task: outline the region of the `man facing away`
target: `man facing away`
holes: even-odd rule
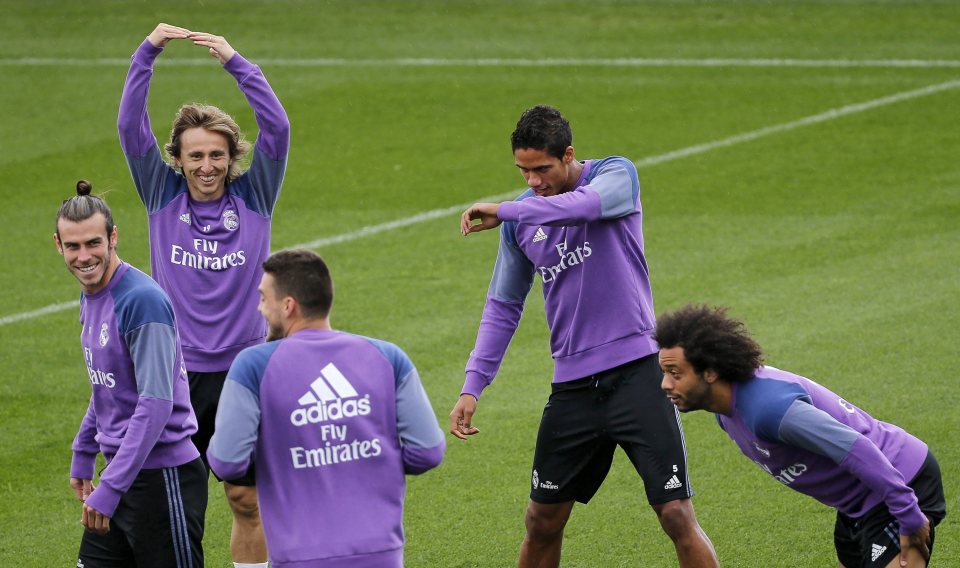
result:
[[[142,568],[203,567],[202,539],[207,498],[207,472],[190,437],[196,429],[173,311],[167,296],[151,278],[117,257],[117,232],[110,209],[101,198],[91,195],[90,183],[82,181],[77,184],[77,196],[64,201],[58,212],[54,241],[68,269],[78,280],[82,291],[80,304],[81,344],[93,393],[74,443],[69,483],[83,505],[81,522],[85,528],[76,565],[88,568],[124,566]],[[97,486],[93,485],[96,454],[102,453],[107,463]]]
[[[190,385],[191,399],[200,426],[193,440],[204,458],[214,426],[217,404],[226,373],[234,357],[244,348],[262,342],[266,331],[256,310],[258,282],[262,273],[260,265],[269,254],[271,221],[286,167],[291,129],[285,111],[259,68],[238,54],[223,37],[160,23],[140,45],[132,57],[121,100],[118,121],[120,141],[138,193],[147,210],[150,230],[152,275],[171,298],[177,318]],[[183,105],[174,122],[170,142],[164,147],[173,165],[163,162],[147,111],[147,98],[155,60],[170,40],[186,39],[207,49],[233,77],[252,107],[259,129],[249,170],[240,172],[239,161],[250,149],[235,121],[219,108],[198,104]],[[234,562],[252,566],[265,565],[267,554],[258,511],[255,481],[251,471],[223,483],[234,518],[230,547]]]
[[[655,337],[659,343],[663,390],[681,412],[704,410],[715,413],[719,424],[745,455],[783,484],[837,510],[834,539],[839,565],[846,568],[865,567],[926,567],[933,546],[934,528],[946,515],[940,467],[925,443],[895,425],[880,421],[823,386],[801,376],[762,364],[762,351],[740,322],[727,316],[725,310],[691,305],[659,317]]]
[[[333,330],[329,321],[334,289],[328,268],[318,255],[305,249],[276,252],[263,263],[259,309],[268,325],[270,342],[245,349],[235,359],[224,386],[208,457],[214,472],[225,479],[244,472],[253,462],[258,480],[261,511],[272,566],[298,568],[402,568],[404,536],[402,524],[406,474],[420,474],[441,464],[446,443],[414,365],[400,348],[388,342]]]
[[[588,503],[606,477],[617,445],[623,448],[643,479],[647,499],[675,547],[681,567],[717,566],[716,554],[693,511],[680,416],[659,391],[659,370],[653,338],[653,301],[644,253],[639,182],[634,164],[621,156],[580,162],[575,158],[570,125],[553,107],[535,106],[522,115],[511,138],[515,162],[530,188],[512,202],[475,204],[462,214],[461,230],[464,235],[502,225],[499,252],[473,352],[467,362],[465,384],[450,417],[450,431],[462,440],[479,432],[472,422],[480,394],[495,376],[520,319],[526,297],[537,274],[541,278],[555,366],[552,391],[541,420],[532,468],[532,489],[525,519],[526,531],[519,558],[520,567],[557,567],[560,560],[563,531],[575,502]]]

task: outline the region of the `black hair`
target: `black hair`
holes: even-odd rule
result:
[[[326,317],[331,310],[334,292],[332,279],[328,267],[319,255],[307,249],[291,249],[272,254],[262,265],[265,272],[273,277],[277,296],[281,298],[288,296],[296,300],[304,316],[309,319]]]
[[[114,229],[114,222],[111,210],[101,196],[92,195],[92,184],[86,180],[79,180],[76,184],[76,196],[64,200],[57,213],[56,221],[63,219],[77,223],[85,220],[98,213],[104,214],[105,226],[108,239]],[[59,226],[55,232],[59,239]]]
[[[686,360],[690,362],[696,372],[701,374],[708,370],[714,370],[719,378],[731,382],[742,382],[752,378],[757,368],[762,365],[762,349],[750,336],[741,321],[728,317],[726,308],[712,308],[702,305],[691,304],[673,312],[664,313],[657,319],[654,337],[662,350],[679,346],[683,348]]]
[[[512,151],[520,149],[529,149],[544,150],[548,154],[559,159],[563,158],[567,147],[572,146],[572,132],[569,123],[556,108],[544,105],[538,105],[529,109],[522,114],[511,137]]]

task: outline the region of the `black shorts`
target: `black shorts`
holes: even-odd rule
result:
[[[82,537],[77,565],[86,568],[127,568],[133,566],[140,568],[202,568],[204,564],[202,541],[207,500],[207,473],[201,460],[197,459],[177,467],[141,470],[130,487],[122,496],[114,515],[110,520],[110,531],[102,535],[85,530]]]
[[[838,560],[847,568],[885,567],[896,558],[900,551],[899,524],[890,513],[885,503],[881,504],[869,511],[862,517],[854,519],[838,512],[835,527],[834,539]],[[907,484],[915,491],[920,508],[930,521],[930,550],[932,554],[935,535],[935,528],[946,515],[946,507],[939,465],[932,452],[928,452],[925,462],[913,480]]]
[[[610,468],[616,446],[622,447],[643,480],[648,502],[653,505],[693,496],[687,472],[686,450],[679,414],[660,389],[661,373],[657,353],[583,379],[554,384],[540,424],[533,463],[531,499],[538,503],[588,502],[600,487]]]
[[[228,372],[224,371],[214,372],[198,372],[188,371],[188,377],[191,401],[198,423],[198,430],[191,438],[201,455],[204,465],[210,470],[206,454],[208,448],[215,429],[215,419],[220,397]],[[252,464],[245,475],[240,478],[228,481],[233,485],[254,486],[256,481]]]

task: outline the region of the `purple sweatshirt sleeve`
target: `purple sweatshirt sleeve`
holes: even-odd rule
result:
[[[519,324],[523,309],[523,303],[510,302],[488,297],[483,312],[474,349],[471,354],[465,369],[466,379],[460,394],[469,394],[479,399],[481,392],[491,383],[499,368],[511,340]]]
[[[252,107],[259,130],[255,146],[268,157],[277,161],[285,159],[289,151],[290,133],[290,124],[285,110],[258,66],[250,62],[237,52],[223,67],[236,79],[239,87]]]
[[[639,182],[634,164],[623,158],[612,158],[599,162],[588,183],[579,186],[571,191],[548,197],[531,198],[501,203],[498,212],[498,217],[504,221],[513,221],[531,225],[558,226],[575,225],[598,220],[619,218],[634,212],[638,204],[639,194]]]
[[[432,407],[415,368],[410,363],[406,368],[406,372],[397,385],[396,400],[398,435],[401,442],[401,450],[404,472],[408,474],[421,474],[440,465],[445,454],[445,439],[433,411]]]
[[[864,436],[860,436],[854,443],[846,457],[839,465],[859,479],[872,490],[882,496],[891,515],[899,521],[901,535],[912,535],[920,529],[927,519],[919,507],[917,498],[900,473],[874,444]]]
[[[147,111],[147,101],[150,83],[153,73],[153,64],[157,56],[162,52],[162,48],[154,47],[146,38],[137,49],[131,58],[131,64],[124,85],[118,116],[118,129],[121,146],[125,154],[132,157],[142,157],[158,143],[152,132],[150,121]]]
[[[73,456],[70,471],[70,477],[74,478],[92,480],[94,475],[96,455],[101,451],[95,437],[97,432],[96,425],[96,417],[92,396],[72,446]]]
[[[125,337],[134,367],[139,398],[117,452],[112,458],[100,477],[100,483],[85,503],[106,516],[112,517],[122,495],[128,490],[159,439],[173,410],[173,382],[179,371],[175,368],[176,352],[176,334],[172,326],[150,322],[127,333]]]
[[[901,534],[910,535],[920,529],[926,518],[920,509],[914,492],[907,484],[900,473],[876,445],[868,438],[835,419],[827,413],[802,400],[795,400],[783,415],[776,436],[787,443],[829,458],[875,493],[881,496],[891,514],[899,521]]]

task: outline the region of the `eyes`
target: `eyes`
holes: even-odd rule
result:
[[[214,151],[206,155],[202,153],[198,152],[188,154],[187,158],[191,161],[202,161],[207,155],[211,160],[218,161],[223,161],[227,159],[227,153],[220,151]]]

